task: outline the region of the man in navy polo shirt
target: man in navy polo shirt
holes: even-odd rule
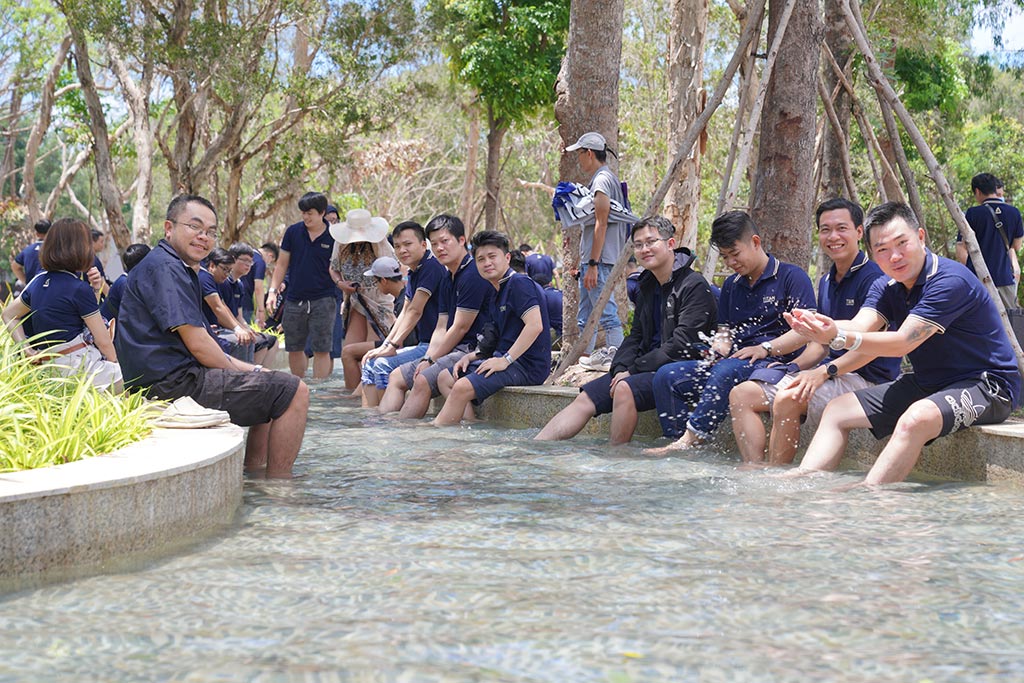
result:
[[[437,382],[440,373],[451,368],[464,355],[475,347],[478,335],[489,318],[495,290],[480,274],[466,248],[465,228],[461,220],[453,215],[441,214],[433,218],[426,226],[426,233],[437,259],[448,270],[448,276],[442,280],[438,319],[423,359],[402,364],[392,372],[387,389],[381,400],[379,411],[383,413],[399,411],[402,418],[422,418],[428,409],[431,398],[440,394]],[[404,394],[411,388],[408,398]]]
[[[228,411],[233,423],[250,427],[247,439],[245,468],[278,477],[289,476],[304,434],[309,400],[308,387],[295,376],[282,372],[267,371],[227,356],[209,333],[202,309],[202,294],[197,271],[200,261],[207,257],[216,241],[217,217],[211,202],[198,195],[181,195],[170,201],[164,225],[165,238],[130,272],[122,301],[115,343],[127,390],[144,392],[152,398],[172,401],[187,395],[206,408]]]
[[[999,195],[997,189],[998,180],[992,174],[982,173],[972,177],[972,189],[978,205],[968,209],[965,215],[967,221],[975,233],[982,256],[1005,308],[1018,308],[1017,285],[1020,279],[1020,266],[1018,257],[1024,236],[1024,228],[1020,211],[1015,207],[1006,203]],[[958,233],[956,245],[956,256],[958,261],[966,265],[971,272],[975,271],[962,235]]]
[[[397,225],[392,232],[397,259],[409,269],[402,310],[387,336],[378,347],[366,353],[363,358],[361,380],[363,387],[362,406],[377,407],[388,385],[391,372],[405,363],[419,360],[426,354],[430,339],[437,325],[440,293],[449,272],[429,250],[424,228],[414,221],[405,221]],[[418,342],[414,347],[402,348],[403,341],[414,331]]]
[[[506,235],[493,231],[480,231],[472,237],[473,258],[479,273],[496,291],[495,311],[492,323],[496,338],[492,348],[476,350],[462,357],[452,369],[441,374],[438,384],[447,398],[433,423],[436,427],[459,424],[471,401],[478,405],[505,386],[527,386],[543,384],[550,372],[551,358],[551,343],[546,305],[542,290],[529,276],[514,272],[510,266],[509,244]]]
[[[243,285],[242,311],[244,320],[250,324],[255,320],[257,325],[262,328],[265,323],[264,294],[264,282],[266,275],[266,263],[259,250],[244,243],[238,244],[247,247],[251,252],[252,264],[248,271],[238,279]],[[235,253],[237,263],[240,255],[246,252]],[[232,244],[233,249],[237,246]]]
[[[806,343],[802,339],[792,344],[780,339],[788,329],[781,314],[798,307],[814,308],[813,285],[805,272],[794,265],[781,262],[764,251],[755,224],[743,211],[731,211],[716,218],[712,226],[711,244],[718,248],[724,261],[736,273],[723,284],[718,307],[719,331],[705,360],[675,363],[661,367],[654,376],[654,395],[664,435],[679,440],[663,449],[685,449],[707,440],[728,415],[729,394],[733,387],[749,378],[755,370],[772,362],[790,363]]]
[[[772,379],[759,379],[756,370],[749,380],[736,386],[730,394],[730,410],[734,435],[744,462],[763,462],[766,457],[769,464],[789,464],[795,456],[799,441],[801,420],[805,414],[816,423],[830,400],[842,394],[893,380],[899,374],[900,358],[880,357],[852,372],[842,370],[852,359],[839,360],[847,352],[831,350],[816,343],[809,343],[794,363],[804,372],[788,374],[776,382]],[[887,280],[880,268],[859,249],[859,241],[863,235],[863,211],[860,206],[844,198],[835,198],[821,204],[815,211],[820,249],[834,262],[829,271],[821,277],[818,288],[818,310],[835,319],[848,320],[854,317],[865,300],[873,283],[880,278]],[[773,347],[787,348],[805,343],[801,335],[791,330],[774,343]],[[772,419],[771,438],[767,438],[761,414],[771,411]]]
[[[909,206],[891,201],[870,211],[865,222],[865,238],[872,250],[872,257],[890,279],[877,281],[854,320],[839,326],[831,317],[800,310],[786,317],[794,329],[809,339],[837,350],[857,351],[852,356],[866,362],[878,356],[908,356],[914,371],[891,382],[840,396],[829,403],[798,471],[832,470],[841,462],[852,428],[869,428],[876,438],[891,437],[867,475],[865,484],[880,484],[901,481],[910,473],[927,441],[973,425],[1003,422],[1021,399],[1021,379],[1013,351],[994,302],[981,282],[959,263],[933,254],[925,245],[925,234]],[[875,331],[887,323],[899,327],[894,331]]]
[[[523,253],[525,260],[525,273],[538,282],[538,276],[545,278],[550,283],[553,279],[554,272],[556,265],[551,256],[534,252],[531,245],[524,243],[520,245],[519,250]]]
[[[50,220],[42,219],[35,223],[34,228],[36,235],[36,241],[25,248],[15,256],[11,264],[12,271],[18,280],[27,285],[41,269],[39,261],[39,250],[51,225]]]
[[[286,228],[266,301],[267,308],[274,310],[277,305],[278,290],[287,276],[288,284],[285,293],[285,305],[281,320],[291,372],[300,378],[306,373],[308,361],[304,351],[308,338],[313,354],[313,379],[327,378],[333,365],[330,356],[335,319],[339,313],[335,296],[336,286],[329,274],[330,257],[334,244],[324,217],[328,206],[326,197],[317,191],[303,194],[298,203],[303,220]]]

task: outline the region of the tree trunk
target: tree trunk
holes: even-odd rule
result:
[[[146,54],[141,80],[136,84],[114,45],[110,44],[107,49],[112,68],[118,80],[132,115],[133,138],[136,150],[135,197],[132,208],[132,240],[138,242],[148,242],[151,233],[150,218],[150,210],[153,181],[152,173],[153,133],[150,124],[150,114],[149,101],[153,70],[152,56]]]
[[[610,146],[618,152],[619,79],[622,41],[624,0],[571,0],[570,19],[566,51],[556,83],[555,114],[563,147],[572,144],[585,132],[595,131],[603,134]],[[568,231],[568,243],[564,245],[562,286],[563,294],[563,349],[571,347],[579,336],[576,321],[579,297],[578,283],[574,276],[579,268],[580,230]],[[562,154],[559,167],[559,180],[581,183],[590,181],[579,168],[575,154]],[[618,159],[609,154],[609,165],[617,171]]]
[[[21,104],[24,93],[19,78],[16,74],[11,81],[15,81],[11,89],[8,118],[7,142],[2,163],[0,167],[0,196],[16,196],[18,184],[15,169],[15,154],[18,141],[17,122],[20,117]],[[9,179],[10,190],[5,192],[4,187]]]
[[[775,75],[769,84],[765,109],[762,115],[758,165],[751,199],[751,214],[767,247],[779,258],[805,268],[810,261],[812,216],[815,191],[813,184],[814,147],[817,121],[816,108],[817,94],[813,84],[817,76],[822,29],[818,14],[817,1],[797,0],[776,65]],[[784,8],[776,3],[769,6],[769,41],[775,34]]]
[[[89,116],[89,127],[92,135],[94,152],[93,157],[99,196],[103,206],[110,232],[119,250],[125,249],[131,242],[131,237],[122,213],[122,198],[116,182],[105,115],[96,85],[92,73],[87,45],[87,39],[83,31],[70,16],[68,22],[74,45],[76,69]]]
[[[500,187],[501,159],[502,141],[508,129],[507,120],[503,117],[495,117],[492,107],[488,104],[488,129],[487,140],[488,144],[485,183],[485,229],[490,230],[498,230],[498,203]]]
[[[704,42],[709,9],[707,0],[672,0],[668,52],[669,109],[669,150],[675,150],[682,141],[682,137],[704,107],[706,95],[702,85]],[[698,208],[700,197],[700,171],[701,145],[695,145],[691,153],[683,162],[678,179],[671,187],[665,203],[665,214],[675,225],[680,244],[692,249],[696,246],[698,225]]]
[[[465,107],[465,112],[469,119],[469,126],[467,146],[466,168],[463,188],[460,198],[460,216],[466,225],[471,228],[471,218],[475,192],[476,174],[478,158],[480,130],[479,113],[475,103]]]
[[[826,63],[822,65],[822,75],[828,94],[837,93],[832,103],[839,126],[839,134],[832,125],[825,128],[821,162],[822,162],[821,178],[818,196],[826,199],[845,195],[853,199],[848,190],[844,192],[847,186],[841,156],[844,152],[848,155],[848,148],[844,143],[849,140],[851,101],[848,93],[841,85],[830,64]],[[847,65],[853,50],[837,0],[824,0],[824,41],[840,65]]]

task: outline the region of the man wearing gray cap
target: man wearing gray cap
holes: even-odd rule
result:
[[[581,170],[591,176],[589,186],[594,196],[595,220],[593,224],[585,224],[581,241],[580,299],[577,325],[582,330],[628,237],[629,229],[628,223],[610,220],[611,199],[626,207],[626,203],[620,181],[605,162],[609,151],[604,137],[596,132],[588,132],[581,136],[575,144],[566,147],[566,152],[576,152]],[[602,312],[599,325],[605,331],[607,346],[619,348],[623,340],[623,333],[614,297],[610,297]],[[587,354],[593,349],[596,340],[590,339],[587,344]]]
[[[404,289],[403,275],[398,261],[390,256],[381,256],[372,263],[371,268],[362,274],[366,277],[372,277],[380,295],[371,303],[364,298],[361,302],[368,314],[367,319],[369,328],[368,341],[343,344],[341,358],[346,377],[361,377],[361,361],[365,353],[381,345],[391,331],[400,309],[400,304]],[[354,389],[353,396],[362,396],[363,388],[361,384]],[[361,293],[358,289],[354,295],[363,298]]]

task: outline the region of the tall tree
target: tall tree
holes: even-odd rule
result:
[[[456,79],[476,91],[485,111],[487,122],[487,168],[485,178],[485,227],[497,230],[499,201],[502,141],[510,126],[545,106],[553,103],[555,80],[564,48],[569,19],[568,0],[432,0],[428,3],[434,24],[439,27],[442,47],[449,59]]]

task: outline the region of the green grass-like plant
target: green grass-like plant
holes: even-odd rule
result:
[[[152,431],[149,422],[153,404],[147,402],[139,395],[116,395],[97,389],[85,372],[66,376],[46,362],[35,366],[22,352],[22,345],[0,328],[0,473],[55,465],[110,452],[144,438]]]

